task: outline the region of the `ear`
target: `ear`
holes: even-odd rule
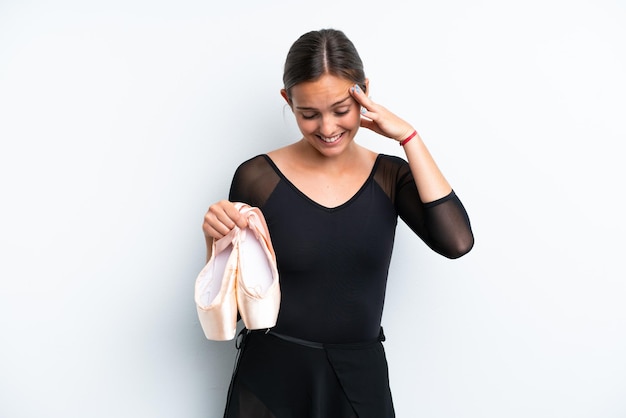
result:
[[[285,89],[281,89],[280,93],[281,95],[290,107],[291,109],[292,104]]]
[[[365,92],[369,97],[369,79],[367,78],[365,78],[365,84],[366,90],[365,88]]]

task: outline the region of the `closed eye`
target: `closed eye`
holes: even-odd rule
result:
[[[348,114],[351,110],[351,106],[346,106],[348,107],[342,107],[338,109],[334,110],[335,115],[339,116],[343,116]],[[316,118],[320,115],[319,114],[318,112],[302,112],[301,114],[303,119],[307,120],[311,120]]]

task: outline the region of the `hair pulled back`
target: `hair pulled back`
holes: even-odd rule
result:
[[[361,87],[365,92],[365,75],[361,59],[354,45],[341,30],[330,29],[324,29],[317,31],[311,31],[304,34],[293,43],[287,55],[284,67],[283,80],[284,88],[291,101],[291,88],[300,82],[313,81],[325,74],[330,74],[350,80]]]

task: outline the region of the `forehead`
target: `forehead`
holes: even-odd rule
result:
[[[301,82],[291,88],[291,97],[294,107],[300,107],[322,108],[331,106],[349,97],[349,89],[355,84],[350,80],[329,74],[325,74],[316,80],[305,82]]]

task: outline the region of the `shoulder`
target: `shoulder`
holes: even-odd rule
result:
[[[278,177],[277,170],[274,163],[267,154],[259,154],[245,161],[239,165],[235,171],[233,182],[240,184],[253,186],[265,181],[269,178],[274,179]]]
[[[395,156],[383,154],[379,154],[374,174],[374,179],[392,201],[394,202],[398,191],[403,190],[415,189],[415,183],[408,162],[403,158]],[[409,189],[404,188],[409,185]]]
[[[238,169],[240,168],[244,168],[256,165],[261,164],[266,160],[266,155],[264,154],[260,154],[246,160],[239,165]]]
[[[404,159],[400,157],[391,155],[383,154],[378,154],[376,172],[388,173],[386,174],[388,175],[392,174],[396,176],[403,175],[411,171],[408,162]]]
[[[245,161],[239,165],[234,174],[229,195],[230,201],[238,201],[245,202],[253,206],[259,207],[263,205],[275,187],[279,183],[280,178],[271,161],[266,154],[260,154]]]
[[[259,154],[241,163],[237,168],[235,172],[235,176],[257,175],[258,173],[271,168],[271,161],[266,154]]]
[[[378,159],[384,163],[384,164],[388,164],[396,166],[401,166],[409,164],[406,160],[398,156],[391,155],[385,154],[378,154]]]

